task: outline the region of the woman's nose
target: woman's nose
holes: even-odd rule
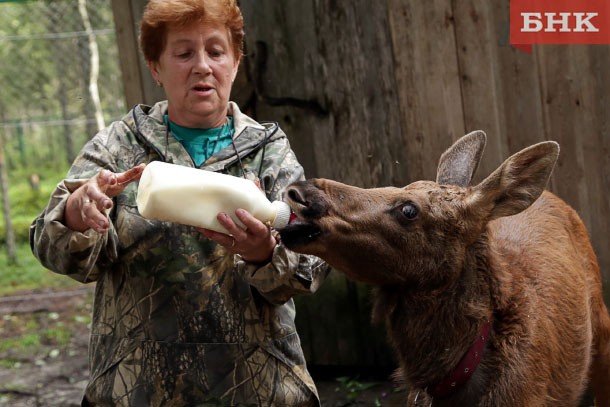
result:
[[[210,59],[206,52],[198,52],[196,57],[195,60],[194,71],[197,73],[206,74],[211,72]]]

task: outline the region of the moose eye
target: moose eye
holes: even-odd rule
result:
[[[416,218],[419,212],[419,211],[418,207],[414,204],[410,202],[404,204],[401,208],[402,213],[408,220],[412,220]]]

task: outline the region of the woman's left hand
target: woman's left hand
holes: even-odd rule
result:
[[[120,173],[115,173],[105,169],[100,170],[96,175],[89,179],[74,191],[68,197],[64,211],[64,222],[67,227],[75,231],[83,232],[91,228],[102,234],[109,228],[110,224],[107,218],[106,211],[113,207],[113,203],[112,199],[122,192],[126,185],[140,178],[145,167],[144,163]]]
[[[237,209],[235,213],[236,217],[245,225],[246,229],[240,227],[225,213],[218,213],[217,218],[221,225],[227,229],[228,235],[207,229],[199,228],[197,229],[208,238],[213,240],[224,247],[229,253],[238,254],[246,261],[254,263],[265,263],[270,261],[275,247],[277,243],[269,227],[254,217],[244,209]]]

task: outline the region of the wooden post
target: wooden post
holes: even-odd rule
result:
[[[129,109],[139,103],[151,105],[160,100],[165,100],[165,95],[162,88],[157,87],[139,49],[138,43],[139,33],[139,23],[147,0],[112,0],[112,8],[115,21],[115,27],[125,94],[126,104]]]

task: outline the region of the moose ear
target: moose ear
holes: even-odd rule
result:
[[[473,176],[477,169],[486,143],[486,134],[479,130],[470,133],[460,138],[448,149],[441,155],[437,169],[437,175],[436,182],[441,185],[454,185],[464,187],[469,185]]]
[[[546,186],[559,155],[559,144],[551,141],[534,144],[510,157],[488,177],[472,189],[470,200],[473,209],[482,213],[489,211],[490,220],[504,216],[510,216],[518,213],[526,209],[537,200]]]

